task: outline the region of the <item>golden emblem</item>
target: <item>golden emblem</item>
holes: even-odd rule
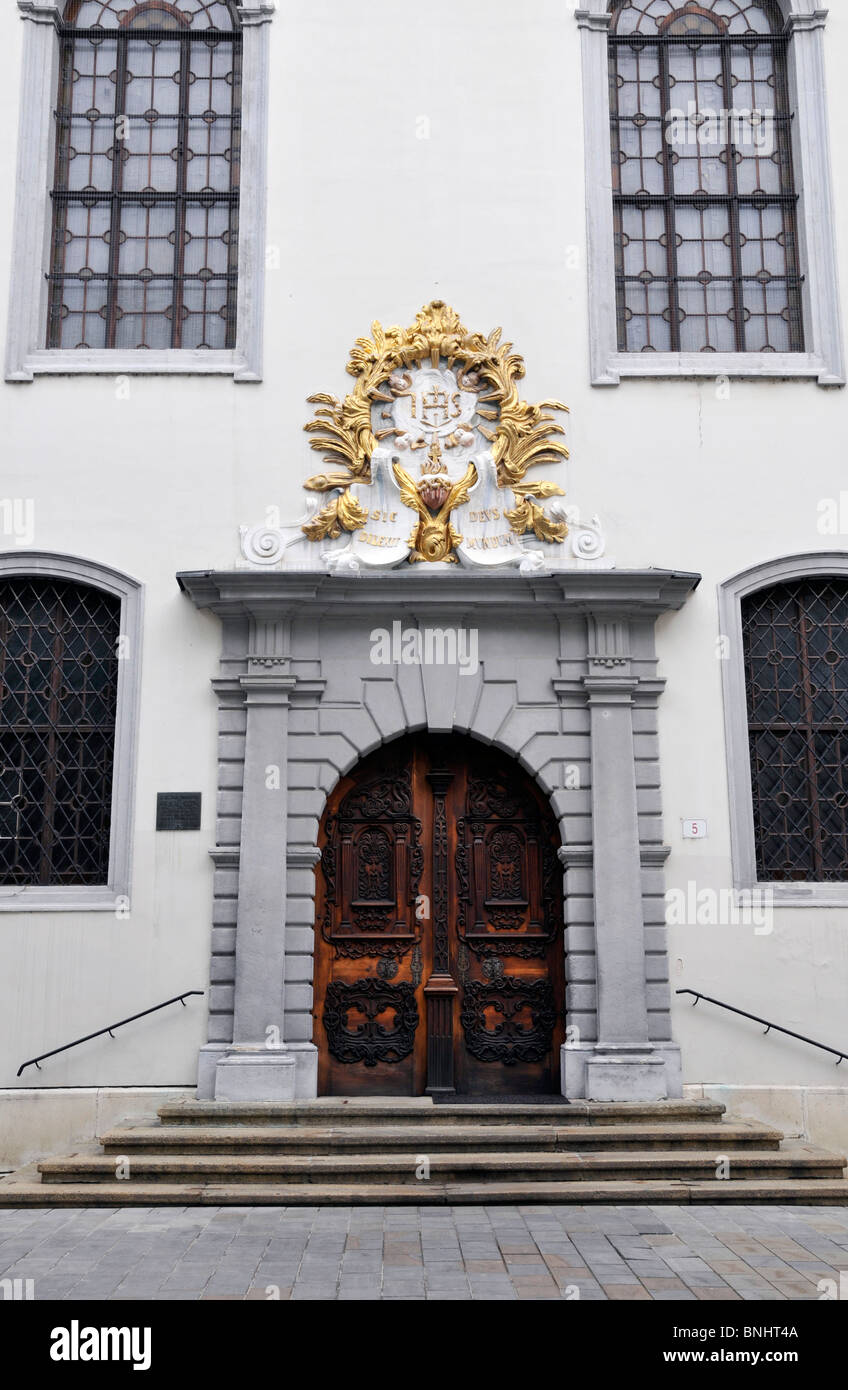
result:
[[[421,310],[411,328],[372,326],[372,338],[358,338],[346,367],[356,384],[343,400],[322,392],[308,398],[318,409],[306,427],[312,448],[322,453],[329,471],[309,477],[304,486],[311,491],[333,495],[301,529],[310,540],[332,539],[367,526],[368,511],[350,490],[355,484],[371,484],[371,460],[377,448],[391,448],[391,468],[403,504],[420,518],[409,540],[412,561],[450,561],[462,539],[451,523],[451,512],[467,503],[479,476],[475,462],[485,450],[498,487],[512,493],[515,505],[502,512],[512,531],[519,536],[531,531],[540,541],[563,542],[567,525],[548,516],[540,502],[564,492],[553,482],[524,478],[530,468],[569,457],[565,445],[554,437],[565,433],[549,412],[568,410],[560,401],[545,400],[533,406],[520,399],[516,384],[525,374],[524,361],[495,329],[488,337],[467,331],[456,312],[442,301],[434,301]],[[425,449],[417,482],[395,455]],[[445,456],[450,455],[456,470],[452,477]]]

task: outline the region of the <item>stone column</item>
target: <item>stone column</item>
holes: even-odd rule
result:
[[[293,1100],[295,1095],[296,1057],[285,1047],[284,1020],[287,835],[287,740],[290,693],[296,682],[290,671],[288,617],[269,619],[258,616],[251,620],[248,672],[239,679],[245,693],[246,729],[237,921],[233,1044],[217,1067],[214,1098],[229,1100]]]
[[[633,693],[639,682],[631,673],[629,626],[625,618],[588,618],[589,638],[588,672],[583,682],[588,699],[591,729],[591,782],[598,1039],[586,1064],[585,1096],[591,1100],[657,1101],[667,1096],[664,1057],[653,1054],[649,1040],[639,830],[633,736]]]

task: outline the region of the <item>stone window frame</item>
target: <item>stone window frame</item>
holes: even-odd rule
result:
[[[748,715],[745,679],[741,605],[744,598],[757,591],[775,584],[828,576],[848,579],[848,551],[805,553],[776,559],[755,565],[724,581],[718,588],[719,636],[724,645],[721,655],[726,754],[728,774],[731,850],[734,889],[742,893],[769,893],[774,906],[801,906],[848,907],[848,876],[844,882],[785,882],[759,879],[757,874],[752,779],[748,741]]]
[[[581,33],[587,228],[590,364],[591,385],[614,388],[625,378],[671,379],[714,378],[810,379],[824,387],[845,386],[846,377],[841,315],[826,82],[824,33],[828,12],[814,0],[779,0],[792,41],[789,46],[789,81],[794,110],[793,153],[798,195],[798,227],[802,269],[804,322],[807,350],[803,353],[620,353],[616,317],[614,234],[608,81],[608,36],[611,18],[608,0],[587,0],[574,14]]]
[[[65,0],[16,0],[24,27],[12,263],[5,369],[5,381],[27,383],[42,375],[170,375],[229,376],[236,382],[262,381],[267,189],[268,106],[270,93],[269,24],[277,10],[276,0],[247,0],[240,8],[243,36],[243,130],[238,271],[238,318],[236,347],[228,350],[165,349],[147,350],[100,349],[84,351],[44,348],[47,311],[45,274],[49,264],[51,216],[49,195],[55,147],[53,116],[57,92],[59,47],[56,31]]]
[[[108,883],[102,886],[84,885],[41,886],[0,885],[0,914],[39,911],[115,911],[130,901],[137,733],[139,714],[143,609],[143,586],[139,581],[108,566],[74,556],[44,551],[19,551],[0,554],[0,579],[28,576],[62,580],[99,589],[118,598],[121,603],[119,632],[128,644],[128,657],[119,661],[114,750]]]

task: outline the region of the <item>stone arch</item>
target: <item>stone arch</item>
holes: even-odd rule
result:
[[[485,746],[491,746],[515,761],[518,766],[531,777],[549,803],[560,830],[562,846],[566,845],[566,818],[558,812],[554,799],[558,788],[551,779],[552,759],[528,756],[526,752],[512,741],[504,738],[484,738],[473,726],[468,728],[453,726],[450,730],[434,729],[425,722],[412,723],[382,739],[377,737],[361,746],[352,747],[348,758],[334,766],[335,775],[325,788],[325,807],[339,781],[354,770],[358,764],[379,748],[415,733],[444,734],[450,736],[467,737]]]

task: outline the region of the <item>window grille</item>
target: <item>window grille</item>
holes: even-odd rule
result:
[[[0,882],[4,885],[103,885],[108,884],[121,599],[91,587],[39,577],[18,577],[0,582]]]
[[[242,40],[237,5],[226,0],[152,0],[129,8],[124,0],[69,0],[61,24],[47,336],[47,348],[108,349],[228,349],[236,344]]]
[[[669,0],[613,0],[609,47],[618,345],[620,352],[793,353],[804,350],[795,189],[791,145],[792,121],[787,74],[788,39],[778,5],[771,0],[714,0],[677,6]]]
[[[758,879],[836,882],[848,878],[848,581],[830,576],[780,584],[756,592],[742,600],[742,623]]]

